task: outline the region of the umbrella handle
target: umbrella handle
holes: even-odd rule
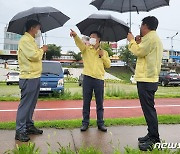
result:
[[[45,42],[42,34],[41,32],[41,36],[43,44],[44,46],[45,44]],[[46,51],[44,54],[44,60],[46,60]]]

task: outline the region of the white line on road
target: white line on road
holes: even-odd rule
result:
[[[39,109],[35,109],[35,111],[53,111],[68,110],[82,110],[82,106],[81,108],[53,108]],[[104,107],[104,109],[134,109],[141,108],[141,106],[128,106],[122,107],[123,106],[119,107]],[[180,105],[156,105],[155,107],[159,108],[168,107],[180,107]],[[10,110],[0,110],[0,112],[16,112],[17,110],[18,109],[14,109]],[[91,107],[92,110],[94,110],[97,108],[95,107]]]

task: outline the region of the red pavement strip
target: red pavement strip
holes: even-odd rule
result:
[[[69,100],[65,101],[59,100],[61,101],[38,101],[35,112],[34,116],[34,120],[42,121],[47,120],[56,120],[81,119],[82,117],[82,100]],[[143,116],[143,115],[139,102],[140,101],[136,99],[134,100],[105,100],[104,103],[104,117],[107,118],[117,118],[136,117]],[[156,104],[156,108],[159,115],[168,114],[180,114],[180,98],[173,98],[171,99],[157,99],[155,100]],[[2,122],[15,121],[17,109],[19,102],[0,102],[0,122]],[[96,118],[96,114],[95,101],[92,101],[91,108],[91,118]]]

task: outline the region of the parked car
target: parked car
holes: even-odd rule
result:
[[[135,75],[131,75],[130,80],[130,81],[132,84],[136,84],[137,82],[135,79]]]
[[[60,62],[50,61],[43,61],[42,66],[43,68],[41,77],[40,94],[49,94],[54,92],[58,92],[59,93],[64,92],[64,75],[62,67]]]
[[[84,75],[82,73],[79,77],[78,82],[79,86],[82,86],[83,85],[83,81]]]
[[[18,65],[18,60],[10,59],[6,61],[8,65]]]
[[[9,85],[15,84],[13,83],[19,84],[19,72],[8,72],[6,80],[6,84]]]
[[[5,60],[4,59],[0,59],[0,64],[4,64],[5,62]]]
[[[178,73],[174,72],[160,72],[159,81],[159,83],[163,86],[171,85],[176,86],[180,85],[180,77]]]

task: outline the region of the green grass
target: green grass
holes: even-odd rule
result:
[[[13,85],[11,85],[7,86],[5,82],[4,83],[0,83],[0,97],[10,97],[8,96],[15,97],[20,97],[20,90],[18,85],[17,84]]]
[[[55,150],[52,151],[51,146],[50,144],[46,145],[48,146],[48,154],[102,154],[104,153],[100,150],[92,146],[88,147],[89,146],[84,147],[84,146],[81,147],[77,150],[76,151],[72,150],[71,146],[69,145],[65,147],[61,146],[60,143],[58,143],[59,145],[58,151],[57,149],[56,152],[52,152]],[[16,148],[9,150],[8,151],[4,153],[8,154],[40,154],[41,152],[40,148],[36,148],[35,143],[33,143],[29,142],[28,144],[16,145]],[[124,149],[124,154],[159,154],[179,154],[180,152],[180,150],[178,149],[171,151],[171,150],[166,148],[162,150],[157,149],[157,148],[152,150],[152,151],[143,152],[138,149],[134,149],[128,146],[127,145]],[[112,154],[121,154],[119,148],[113,150]]]
[[[153,151],[147,151],[145,152],[138,149],[134,149],[130,147],[126,146],[128,147],[125,147],[125,151],[124,154],[180,154],[180,150],[179,149],[175,150],[171,150],[166,148],[162,150],[156,149],[158,148],[151,150]],[[120,151],[116,151],[118,152],[113,154],[121,154]]]
[[[136,99],[138,98],[136,85],[126,83],[112,83],[106,82],[105,91],[105,99]],[[45,101],[48,100],[81,100],[82,98],[82,87],[78,86],[78,83],[65,83],[65,91],[64,95],[56,95],[43,97],[39,97],[39,100]],[[18,85],[7,86],[5,83],[1,83],[0,86],[0,101],[19,101],[20,97],[20,91]],[[159,86],[158,90],[155,97],[158,98],[180,98],[180,86],[178,87],[165,87]]]
[[[39,121],[35,122],[35,125],[40,128],[51,128],[68,129],[78,128],[81,126],[82,122],[81,118],[76,120],[65,120],[47,121]],[[109,119],[105,119],[105,125],[109,127],[110,126],[127,125],[136,126],[141,125],[145,125],[146,123],[144,117],[137,117],[135,118],[121,118]],[[159,124],[180,124],[180,115],[160,115],[158,116]],[[15,129],[15,122],[0,122],[0,129],[9,130]],[[93,127],[97,126],[96,125],[96,120],[93,120],[93,118],[90,122],[90,126]]]
[[[138,99],[138,95],[136,85],[129,84],[125,84],[121,83],[122,84],[113,84],[111,83],[106,85],[108,86],[105,89],[105,98],[108,99]],[[180,87],[165,87],[159,86],[158,90],[155,95],[156,98],[180,98]]]
[[[106,71],[111,74],[122,80],[126,83],[130,83],[130,78],[132,74],[133,76],[133,74],[128,67],[112,67],[106,70]]]

